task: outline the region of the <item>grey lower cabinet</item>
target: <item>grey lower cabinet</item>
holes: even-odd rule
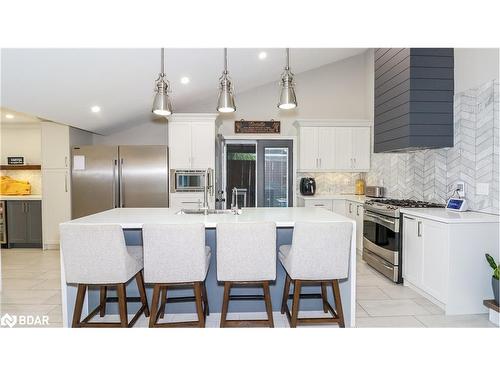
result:
[[[22,200],[17,201],[7,201],[7,208],[6,212],[7,220],[7,233],[8,247],[42,247],[42,226],[41,201],[29,200],[24,201]]]

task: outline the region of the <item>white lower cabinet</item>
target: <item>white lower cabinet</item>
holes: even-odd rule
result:
[[[332,200],[328,199],[316,199],[312,200],[308,199],[309,200],[305,200],[305,202],[304,206],[307,207],[313,207],[324,208],[329,210],[332,211]]]
[[[403,220],[403,278],[425,292],[440,302],[446,303],[446,283],[448,264],[448,229],[446,224],[410,216],[404,215]]]
[[[492,297],[491,278],[485,258],[485,252],[498,257],[499,251],[499,229],[497,223],[462,223],[458,222],[450,223],[404,214],[403,221],[402,255],[403,259],[403,275],[404,283],[423,295],[432,299],[445,310],[446,314],[474,314],[486,312],[482,301]]]
[[[438,300],[447,303],[446,292],[447,287],[448,253],[449,246],[448,243],[448,229],[446,224],[441,223],[428,220],[423,221],[422,233],[423,243],[422,248],[423,252],[422,267],[422,277],[421,282],[424,290]]]
[[[203,193],[171,193],[170,198],[169,207],[175,209],[181,210],[182,209],[200,209],[203,205]]]
[[[345,216],[346,214],[345,201],[343,200],[335,199],[337,200],[333,200],[332,207],[332,211],[338,214]]]
[[[359,252],[362,252],[363,246],[363,230],[364,208],[363,203],[358,203],[345,200],[345,216],[349,217],[356,221],[356,247]]]
[[[46,249],[58,248],[59,242],[59,224],[66,221],[71,220],[71,204],[70,177],[68,169],[48,169],[42,171],[42,206],[43,240],[43,248]]]

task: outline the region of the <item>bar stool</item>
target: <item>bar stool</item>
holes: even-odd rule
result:
[[[281,314],[286,313],[291,327],[295,328],[298,324],[313,324],[336,323],[341,327],[345,326],[338,280],[348,276],[352,231],[352,224],[340,222],[325,223],[297,222],[294,227],[292,245],[284,245],[280,246],[278,254],[280,261],[286,272],[286,277],[282,301]],[[330,312],[332,317],[318,318],[298,318],[300,297],[319,298],[323,299],[323,309],[325,313]],[[321,295],[311,294],[301,294],[301,287],[305,284],[321,284]],[[335,309],[328,303],[327,288],[328,284],[332,285]],[[293,298],[292,313],[290,314],[287,302],[288,298]],[[292,282],[294,286],[293,296],[288,294]]]
[[[128,328],[132,327],[143,312],[148,318],[149,312],[142,272],[143,266],[142,246],[126,246],[122,227],[117,225],[60,224],[60,243],[67,283],[77,284],[77,295],[73,314],[72,327],[121,327]],[[81,321],[81,316],[86,292],[89,286],[100,286],[100,303],[88,316]],[[118,302],[120,322],[91,322],[90,320],[99,313],[101,317],[105,316],[107,302]],[[126,283],[135,277],[140,297],[127,297]],[[130,322],[128,322],[127,302],[140,302],[141,306]],[[117,287],[117,298],[107,297],[107,287]]]
[[[224,293],[222,307],[220,327],[267,326],[274,328],[272,312],[272,306],[269,288],[269,281],[276,280],[276,223],[268,223],[225,223],[217,224],[217,280],[224,282]],[[228,320],[227,315],[230,300],[264,300],[268,319],[250,320]],[[258,286],[263,288],[263,295],[231,295],[230,291],[233,286]]]
[[[209,312],[208,299],[205,284],[206,276],[209,268],[211,255],[210,247],[205,246],[205,228],[203,224],[144,224],[143,229],[144,261],[144,271],[146,283],[154,284],[153,297],[149,327],[205,327],[205,319]],[[167,303],[181,302],[194,301],[196,306],[198,321],[158,323],[158,320],[164,317]],[[194,297],[173,297],[167,298],[167,289],[173,289],[184,288],[189,287],[194,289]],[[160,296],[161,292],[161,302],[159,308]]]

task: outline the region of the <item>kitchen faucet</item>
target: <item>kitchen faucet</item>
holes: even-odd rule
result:
[[[203,205],[202,210],[204,211],[204,215],[208,215],[209,207],[209,201],[208,197],[209,191],[212,187],[211,182],[209,181],[211,178],[211,169],[209,168],[205,170],[204,183],[204,188]]]
[[[231,210],[235,215],[239,215],[239,211],[237,199],[238,197],[238,188],[234,187],[233,186],[232,193],[231,206]]]

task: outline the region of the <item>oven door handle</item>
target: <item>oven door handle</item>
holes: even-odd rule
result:
[[[365,210],[364,216],[364,220],[376,223],[381,225],[397,233],[399,232],[399,226],[397,223],[397,219],[393,220],[394,221],[385,218],[368,213]]]
[[[388,223],[392,225],[394,225],[396,224],[395,221],[386,219],[382,217],[369,214],[367,214],[366,211],[364,215],[371,218]]]

